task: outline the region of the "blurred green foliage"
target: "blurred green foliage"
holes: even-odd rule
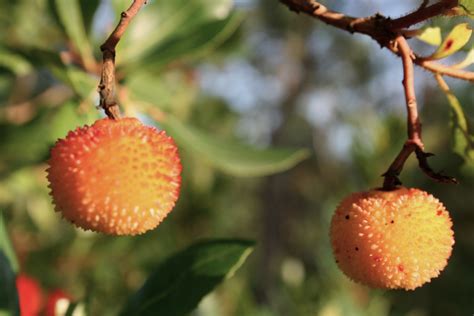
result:
[[[431,160],[435,169],[442,169],[461,180],[460,186],[443,186],[423,177],[414,160],[409,160],[401,177],[404,184],[428,190],[444,202],[453,217],[456,243],[450,263],[440,277],[414,292],[376,291],[352,283],[343,276],[334,263],[327,234],[332,212],[343,195],[381,185],[380,177],[400,149],[406,136],[400,61],[360,37],[353,37],[291,12],[274,0],[243,1],[235,8],[231,0],[201,0],[149,1],[132,23],[117,48],[117,96],[124,112],[167,130],[177,140],[184,165],[182,193],[176,208],[157,229],[138,237],[113,237],[77,230],[53,211],[44,174],[49,150],[55,140],[81,124],[90,124],[100,116],[97,90],[101,57],[99,47],[116,23],[120,12],[129,7],[130,0],[24,0],[12,1],[0,0],[0,208],[8,229],[0,228],[0,308],[6,307],[3,293],[11,293],[13,270],[3,236],[8,232],[19,261],[19,271],[37,278],[46,292],[60,287],[85,304],[88,315],[117,315],[130,295],[142,286],[149,275],[165,266],[177,269],[172,255],[203,238],[241,238],[257,240],[255,251],[234,277],[227,280],[201,302],[192,315],[468,315],[473,313],[474,277],[474,215],[472,211],[473,161],[465,160],[458,145],[453,153],[449,114],[469,127],[474,109],[472,84],[448,81],[462,109],[453,111],[429,74],[417,73],[417,90],[422,110],[426,149],[438,155]],[[219,275],[220,280],[247,255],[250,245],[236,249]],[[353,4],[335,0],[334,9],[374,11],[370,0]],[[192,281],[180,294],[207,285],[194,278],[192,260],[185,257]],[[170,301],[189,312],[188,298],[169,297]],[[378,9],[395,6],[391,1],[382,1]],[[201,298],[219,282],[214,282],[197,297]],[[402,3],[396,5],[407,11],[414,8]],[[443,30],[454,28],[443,19]],[[234,249],[228,245],[211,253]]]

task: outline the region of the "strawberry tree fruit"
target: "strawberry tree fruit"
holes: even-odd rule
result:
[[[373,190],[366,192],[353,193],[344,199],[337,208],[331,222],[330,235],[333,252],[338,266],[350,279],[374,288],[397,289],[412,290],[437,277],[445,267],[451,254],[454,241],[454,234],[452,230],[452,222],[448,212],[440,201],[428,193],[418,189],[402,187],[391,191]]]
[[[141,234],[156,227],[174,207],[179,195],[182,169],[177,147],[172,139],[163,131],[144,125],[134,118],[111,119],[105,118],[97,121],[91,126],[84,126],[68,133],[66,137],[57,141],[51,151],[47,176],[55,208],[65,218],[83,229],[115,235],[132,235]]]

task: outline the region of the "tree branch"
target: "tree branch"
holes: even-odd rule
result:
[[[430,6],[423,5],[417,10],[411,13],[396,19],[390,20],[388,23],[389,28],[393,30],[398,30],[408,28],[413,25],[417,24],[444,13],[447,12],[457,6],[458,6],[459,2],[458,0],[443,0]]]
[[[100,102],[99,106],[103,108],[108,117],[114,119],[120,118],[120,111],[115,98],[115,48],[126,30],[131,20],[138,12],[143,5],[146,4],[147,0],[134,0],[130,7],[126,11],[122,12],[120,20],[117,26],[100,48],[103,54],[103,62],[100,82],[98,88],[100,96]]]
[[[317,1],[313,0],[278,0],[294,11],[298,13],[302,12],[337,28],[353,33],[358,33],[368,35],[382,46],[399,56],[400,56],[397,48],[393,44],[396,37],[407,32],[405,28],[424,21],[435,16],[445,13],[457,5],[459,1],[451,0],[444,0],[430,6],[422,6],[414,12],[402,17],[392,20],[379,14],[372,16],[359,18],[346,15],[329,9]],[[417,57],[414,61],[415,64],[433,73],[437,73],[448,76],[468,81],[474,82],[474,72],[467,71],[453,68],[431,61],[427,61]]]
[[[395,42],[402,60],[403,64],[404,77],[403,82],[407,111],[407,122],[408,138],[398,155],[387,171],[383,174],[384,178],[383,190],[391,190],[402,183],[398,177],[402,170],[405,162],[414,151],[419,162],[420,169],[431,178],[439,182],[446,183],[457,183],[456,179],[443,175],[432,170],[428,163],[427,158],[434,155],[429,153],[425,153],[421,135],[422,133],[422,127],[419,119],[417,105],[414,83],[414,64],[412,59],[413,53],[405,38],[401,35],[396,38]]]

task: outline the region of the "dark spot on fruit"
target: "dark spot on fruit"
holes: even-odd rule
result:
[[[359,248],[357,247],[354,248],[356,249],[354,250],[359,251]]]
[[[390,220],[392,221],[389,223],[394,224],[394,220]]]
[[[339,263],[339,260],[334,261],[337,263]]]
[[[348,216],[347,214],[345,217],[346,220],[349,220],[350,218],[349,214]]]
[[[447,41],[445,46],[445,50],[447,50],[451,48],[454,42],[454,41],[455,40],[451,39]]]
[[[404,270],[404,266],[401,264],[398,265],[398,270],[401,272],[405,271]]]
[[[437,217],[438,216],[442,215],[442,211],[440,210],[438,211],[437,211],[436,215],[437,213]]]

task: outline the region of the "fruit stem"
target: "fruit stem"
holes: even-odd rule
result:
[[[109,118],[114,119],[120,118],[120,110],[116,100],[115,93],[115,57],[116,53],[115,49],[118,43],[125,32],[131,20],[138,12],[143,5],[146,4],[147,0],[134,0],[130,7],[126,11],[122,12],[120,20],[117,26],[104,43],[100,46],[103,56],[103,62],[100,82],[98,88],[100,99],[99,107],[103,109]]]
[[[436,172],[432,170],[428,163],[427,158],[434,154],[424,152],[424,145],[422,141],[422,126],[419,118],[414,83],[414,66],[413,61],[414,55],[404,36],[400,35],[396,37],[394,44],[397,48],[402,60],[404,73],[403,84],[405,94],[407,113],[407,126],[408,138],[401,150],[387,171],[382,176],[384,177],[383,190],[391,190],[402,183],[398,177],[402,170],[405,162],[412,153],[415,152],[419,165],[423,172],[436,181],[443,183],[457,183],[457,179]]]

